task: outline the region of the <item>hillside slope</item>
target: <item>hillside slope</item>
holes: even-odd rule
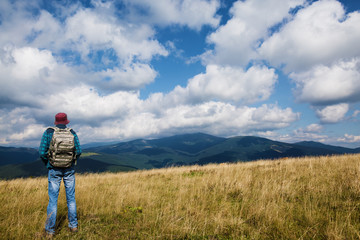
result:
[[[138,169],[147,169],[189,165],[205,165],[211,163],[223,163],[245,161],[252,161],[260,159],[273,159],[293,157],[329,155],[359,152],[359,149],[351,149],[323,144],[314,142],[303,142],[292,144],[275,141],[264,138],[249,136],[223,138],[201,133],[195,133],[150,140],[141,139],[113,144],[94,147],[85,149],[83,154],[78,162],[77,171],[80,172],[132,171]],[[36,149],[18,148],[0,148],[0,165],[4,165],[0,170],[0,178],[10,178],[36,176],[40,176],[46,174],[46,169],[42,166],[40,161],[35,161],[38,155]]]
[[[357,239],[360,234],[360,186],[359,181],[360,175],[359,154],[328,157],[310,157],[270,161],[260,161],[232,164],[182,167],[122,173],[90,174],[76,176],[76,196],[80,229],[75,236],[68,232],[66,219],[67,211],[64,191],[62,184],[59,198],[58,209],[57,239],[192,239],[351,239]],[[21,179],[0,182],[0,194],[2,202],[0,209],[0,234],[3,239],[41,239],[46,216],[47,194],[47,178]]]
[[[36,149],[30,148],[25,148],[5,147],[1,147],[0,145],[0,166],[6,165],[9,164],[15,164],[31,162],[35,161],[38,157],[38,152]]]
[[[244,161],[251,161],[261,159],[273,159],[289,157],[315,156],[351,153],[357,153],[356,149],[351,149],[321,144],[308,144],[304,143],[292,144],[274,141],[264,138],[249,136],[226,138],[220,138],[205,134],[198,133],[196,134],[187,134],[167,138],[152,140],[138,140],[95,148],[86,149],[86,152],[98,153],[90,158],[103,162],[130,165],[140,169],[146,169],[166,167],[171,166],[192,165],[196,164],[203,165],[211,163],[222,163]]]

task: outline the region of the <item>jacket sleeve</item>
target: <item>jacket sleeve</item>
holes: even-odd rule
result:
[[[48,152],[52,135],[50,136],[49,137],[49,132],[47,129],[43,134],[40,145],[39,150],[40,159],[44,162],[45,165],[47,165],[48,159]]]
[[[76,158],[77,160],[80,156],[82,152],[80,144],[79,139],[75,131],[73,130],[71,130],[72,134],[74,135],[74,139],[75,149]]]

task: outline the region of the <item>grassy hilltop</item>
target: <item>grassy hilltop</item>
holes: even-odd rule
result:
[[[110,173],[77,175],[76,194],[80,232],[72,236],[67,229],[67,213],[64,188],[62,183],[58,206],[58,231],[55,239],[360,239],[360,154],[327,157],[311,157],[240,163],[172,168],[122,173]],[[0,239],[41,239],[46,216],[47,196],[47,178],[41,178],[0,181]]]

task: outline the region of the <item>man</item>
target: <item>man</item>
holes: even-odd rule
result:
[[[56,127],[49,127],[43,134],[39,150],[40,157],[48,169],[48,188],[49,202],[47,208],[47,219],[45,225],[45,230],[47,237],[53,237],[55,233],[55,229],[57,210],[57,205],[58,197],[61,181],[63,179],[65,187],[68,213],[69,228],[71,232],[78,232],[78,227],[77,214],[75,196],[75,174],[74,165],[81,154],[81,150],[79,140],[77,134],[73,130],[66,127],[69,122],[65,113],[58,113],[55,117],[55,123]]]

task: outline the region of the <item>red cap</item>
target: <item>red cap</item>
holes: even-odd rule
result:
[[[67,114],[65,113],[58,113],[57,115],[56,113],[55,120],[54,124],[56,125],[61,124],[67,125],[65,124],[68,124],[70,122],[67,118]]]

